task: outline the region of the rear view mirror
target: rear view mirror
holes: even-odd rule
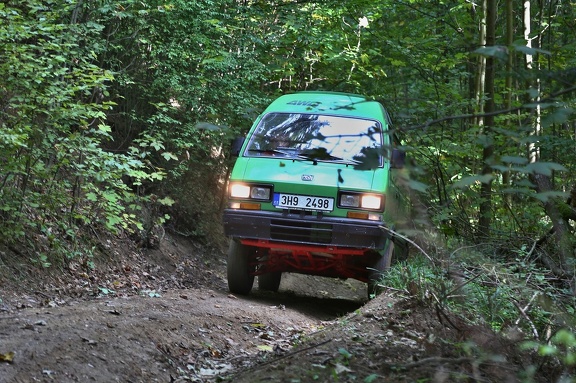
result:
[[[242,147],[245,140],[245,138],[243,137],[237,137],[232,141],[231,152],[232,156],[237,157],[241,154],[240,153]]]
[[[390,160],[391,162],[391,167],[396,169],[400,169],[404,167],[406,154],[405,152],[399,149],[394,148],[392,151]]]

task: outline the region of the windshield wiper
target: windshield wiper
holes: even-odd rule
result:
[[[332,162],[343,163],[347,165],[352,164],[356,165],[360,163],[356,160],[350,159],[345,159],[340,157],[334,156],[329,153],[326,148],[320,147],[319,148],[307,150],[300,153],[300,156],[304,156],[308,159],[315,161]]]
[[[331,159],[327,161],[341,163],[348,165],[359,165],[361,162],[358,161],[353,159],[345,159],[337,157],[331,157]]]
[[[315,157],[311,155],[309,155],[303,154],[305,155],[300,155],[307,159],[315,161],[339,163],[349,165],[356,165],[360,164],[360,162],[356,160],[350,159],[346,159],[330,155],[331,156],[321,157]]]
[[[291,159],[310,160],[309,156],[302,155],[299,153],[288,148],[282,150],[282,148],[278,149],[274,149],[270,148],[268,149],[248,149],[247,151],[251,152],[262,153],[277,154],[281,154]]]
[[[276,155],[280,155],[285,156],[281,158],[287,158],[293,161],[313,161],[314,164],[318,164],[317,163],[316,159],[288,150],[270,149],[248,149],[247,152],[253,152],[267,154],[272,156]]]
[[[274,149],[247,149],[248,152],[264,153],[277,154],[281,154],[289,156],[293,156],[291,155],[293,154],[285,151]]]
[[[328,154],[325,148],[309,150],[297,153],[289,148],[283,149],[271,149],[248,149],[249,152],[263,153],[267,153],[272,155],[276,154],[280,154],[294,161],[312,161],[315,166],[319,161],[324,162],[332,162],[343,163],[347,165],[357,165],[361,162],[351,159],[345,159]]]

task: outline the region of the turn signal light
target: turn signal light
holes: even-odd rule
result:
[[[257,203],[241,202],[239,207],[240,209],[249,210],[260,210],[261,208],[261,204]]]
[[[346,213],[348,218],[367,220],[374,221],[382,221],[382,215],[380,214],[366,212],[350,211]]]

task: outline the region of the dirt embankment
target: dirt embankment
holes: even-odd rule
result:
[[[519,357],[511,343],[496,337],[487,330],[470,326],[409,298],[400,298],[385,294],[370,302],[364,302],[365,286],[361,283],[295,275],[286,275],[277,294],[256,291],[248,297],[229,295],[223,275],[226,264],[221,250],[207,249],[183,238],[167,237],[156,250],[140,252],[121,241],[109,241],[111,260],[90,273],[79,264],[71,264],[64,274],[45,275],[35,279],[32,274],[1,264],[4,277],[0,288],[0,382],[270,382],[377,382],[381,381],[408,382],[426,379],[438,382],[453,381],[518,381],[518,374],[531,363]],[[472,341],[466,349],[461,346],[466,339]]]

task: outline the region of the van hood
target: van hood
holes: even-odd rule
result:
[[[375,171],[371,170],[355,170],[353,166],[334,162],[318,162],[315,166],[312,161],[286,159],[240,157],[237,161],[234,170],[233,178],[247,181],[267,183],[285,183],[315,186],[326,186],[362,190],[372,190]]]

